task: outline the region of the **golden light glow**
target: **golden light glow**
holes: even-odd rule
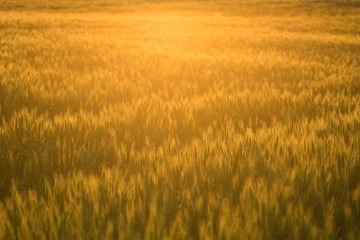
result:
[[[358,3],[354,1],[302,1],[298,0],[242,1],[233,0],[181,2],[169,1],[63,0],[57,1],[39,0],[23,1],[1,0],[0,8],[0,239],[359,239],[360,193],[360,93],[360,28]]]

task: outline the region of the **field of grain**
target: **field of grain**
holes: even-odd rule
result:
[[[0,7],[0,239],[313,239],[360,239],[360,4],[356,1],[317,1],[283,0],[170,2],[163,1],[69,0],[54,1],[46,0],[2,0]]]

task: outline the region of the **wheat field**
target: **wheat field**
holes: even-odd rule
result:
[[[191,1],[99,0],[1,0],[0,8],[0,239],[252,239],[360,239],[360,3],[356,1],[244,0]]]

